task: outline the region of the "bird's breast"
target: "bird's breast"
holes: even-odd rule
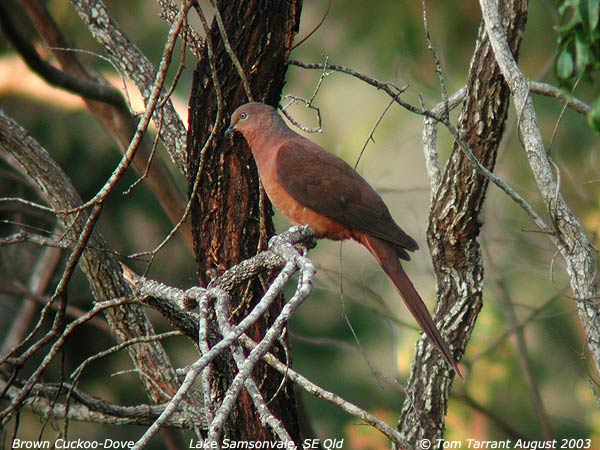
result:
[[[275,175],[270,179],[266,179],[262,177],[265,190],[274,207],[288,220],[295,225],[307,225],[311,227],[315,233],[316,237],[337,240],[351,239],[353,236],[352,230],[339,222],[317,212],[310,208],[303,205],[287,192]]]

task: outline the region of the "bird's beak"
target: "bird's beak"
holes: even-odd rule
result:
[[[235,124],[231,124],[225,131],[224,135],[227,137],[228,136],[235,130]]]

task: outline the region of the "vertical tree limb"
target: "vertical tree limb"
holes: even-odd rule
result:
[[[487,191],[488,179],[474,168],[456,141],[452,153],[432,202],[427,235],[437,280],[438,302],[436,313],[438,327],[447,338],[455,357],[461,358],[482,305],[483,269],[480,247],[477,240],[482,225],[478,218]],[[461,136],[481,163],[490,170],[494,167],[498,146],[503,134],[509,101],[509,89],[504,82],[482,24],[479,30],[476,49],[471,64],[467,92],[458,127]],[[442,436],[452,380],[441,359],[425,340],[421,339],[418,344],[415,359],[408,383],[409,389],[398,428],[414,445],[420,439],[438,440]],[[525,0],[505,0],[502,9],[512,50],[517,54],[526,20],[527,6]]]
[[[257,100],[274,105],[278,104],[294,36],[298,29],[301,1],[248,0],[242,1],[221,0],[210,3],[219,10],[222,24],[213,21],[209,31],[203,57],[196,68],[190,102],[190,118],[188,142],[188,168],[190,189],[198,175],[201,184],[192,209],[192,228],[201,283],[206,284],[217,274],[257,253],[273,232],[269,203],[261,189],[251,153],[241,138],[226,140],[223,135],[231,114],[236,107],[248,101],[245,84]],[[298,443],[300,439],[293,387],[287,381],[280,390],[282,376],[261,362],[252,373],[264,399],[271,399],[269,406],[274,415],[281,420],[291,437]],[[239,439],[258,440],[278,438],[270,430],[260,425],[260,420],[247,393],[243,392],[225,429],[225,436]],[[214,361],[213,380],[212,390],[216,404],[220,404],[235,375],[235,364],[230,354]],[[262,295],[264,289],[260,280],[254,279],[232,295],[232,307],[236,318],[244,317],[246,313]],[[274,302],[270,312],[249,330],[249,335],[258,343],[283,305],[281,298]],[[287,352],[279,341],[271,350],[284,361]],[[210,145],[202,151],[214,125],[217,131]],[[238,60],[241,71],[233,63],[233,58]],[[221,120],[215,125],[214,120],[219,113]]]
[[[548,157],[540,130],[537,125],[537,119],[530,94],[529,81],[522,73],[514,58],[501,25],[501,20],[496,2],[491,0],[480,0],[487,33],[494,51],[495,58],[510,88],[519,120],[518,125],[524,148],[538,188],[556,229],[555,235],[551,237],[566,262],[566,266],[581,322],[586,332],[588,347],[600,374],[600,310],[595,282],[597,266],[592,247],[580,222],[566,202],[560,191],[560,185],[554,174],[553,164]]]

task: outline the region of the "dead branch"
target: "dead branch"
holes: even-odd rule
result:
[[[104,48],[107,53],[123,74],[130,78],[137,86],[146,102],[146,110],[151,102],[151,97],[155,80],[155,74],[159,73],[148,59],[127,37],[120,28],[101,0],[72,0],[78,14],[93,36]],[[156,118],[157,122],[162,119],[164,138],[168,144],[166,148],[177,167],[186,175],[185,151],[186,135],[186,128],[170,100],[164,96],[164,92],[160,91],[160,97],[162,106]],[[180,18],[171,25],[171,30],[177,29],[177,34],[182,29],[184,21]],[[186,12],[191,5],[187,1]],[[159,120],[159,116],[164,114],[163,118]],[[164,64],[163,57],[160,64]],[[181,22],[175,27],[177,21]]]
[[[537,125],[537,119],[530,93],[530,82],[522,73],[514,59],[506,40],[496,2],[489,0],[480,0],[487,33],[493,48],[496,60],[510,88],[519,120],[518,124],[524,148],[537,185],[557,232],[549,236],[565,260],[573,292],[577,300],[577,307],[582,324],[586,332],[588,347],[600,373],[600,306],[587,300],[598,298],[595,283],[596,263],[592,246],[580,221],[570,208],[560,192],[560,185],[554,174],[553,165],[547,154],[541,133]]]
[[[46,200],[55,210],[65,210],[81,204],[81,200],[67,177],[42,147],[24,130],[15,122],[0,111],[0,146],[14,157],[45,194]],[[95,231],[90,234],[89,246],[84,249],[80,264],[89,281],[93,295],[101,306],[106,299],[118,298],[128,294],[129,290],[126,283],[121,279],[119,266],[106,248],[106,244],[100,235]],[[152,401],[159,403],[169,397],[169,393],[176,391],[177,377],[162,346],[156,342],[147,342],[129,348],[132,357],[142,384]],[[108,309],[106,314],[110,325],[120,342],[140,336],[149,336],[154,334],[152,326],[140,307],[133,305],[123,305],[115,309]],[[58,216],[67,232],[68,239],[80,236],[83,230],[85,220],[81,213],[74,217],[62,215]],[[25,349],[23,355],[35,353],[47,341],[61,340],[60,323],[63,314],[58,314],[55,319],[56,326],[38,342]],[[27,382],[29,389],[38,382],[43,370],[42,366]],[[18,407],[18,403],[12,403],[4,413],[6,415]],[[44,311],[38,323],[43,323],[45,316]],[[66,306],[65,298],[61,296],[62,307]]]
[[[105,85],[109,84],[99,73],[80,59],[75,45],[65,36],[44,4],[36,0],[20,0],[21,4],[33,23],[43,41],[52,49],[64,72],[72,76]],[[173,222],[177,221],[181,215],[184,200],[162,158],[156,158],[149,168],[149,177],[145,180]],[[84,98],[86,105],[113,138],[120,149],[124,152],[128,146],[136,126],[137,119],[130,113],[101,102],[91,101]],[[145,168],[144,160],[148,160],[151,152],[148,144],[145,140],[141,145],[134,165],[139,174],[143,173]],[[192,249],[192,239],[189,224],[185,224],[182,233]],[[177,146],[166,139],[169,134],[160,134],[167,149],[173,149]]]

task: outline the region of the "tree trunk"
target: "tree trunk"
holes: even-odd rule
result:
[[[243,139],[236,136],[233,140],[224,137],[223,132],[234,109],[249,100],[238,72],[227,49],[216,21],[212,22],[210,33],[211,38],[195,71],[190,104],[190,117],[188,143],[188,162],[190,192],[198,175],[200,184],[192,205],[192,227],[200,281],[204,286],[216,275],[263,249],[274,230],[271,218],[271,207],[259,183],[258,175],[250,152]],[[294,35],[298,31],[301,1],[249,0],[217,2],[230,46],[239,59],[249,86],[257,100],[276,106],[279,102]],[[292,438],[299,444],[300,438],[295,399],[291,383],[282,383],[282,376],[261,363],[255,372],[254,378],[273,414],[281,420]],[[245,390],[225,432],[228,438],[251,440],[275,439],[269,430],[262,426]],[[238,318],[243,317],[264,292],[263,280],[256,279],[232,296],[232,313]],[[226,355],[214,362],[212,386],[215,402],[219,404],[235,373],[231,355]],[[283,303],[281,298],[267,316],[256,324],[249,334],[256,340],[260,339]],[[289,352],[279,345],[271,350],[287,363]],[[202,151],[213,127],[216,131],[208,147]],[[216,89],[220,89],[221,106],[218,101]],[[214,124],[220,107],[220,120]],[[209,52],[212,46],[213,64]],[[212,73],[211,66],[216,68],[216,74]]]
[[[462,356],[482,305],[483,269],[480,247],[477,239],[482,225],[478,217],[486,194],[488,179],[472,166],[459,144],[455,142],[451,156],[433,200],[429,218],[428,241],[437,278],[438,304],[436,310],[437,324],[446,336],[455,355]],[[504,131],[510,92],[498,68],[482,22],[480,27],[477,43],[470,70],[466,99],[463,105],[458,127],[461,137],[469,146],[476,158],[488,169],[493,170],[499,145]],[[441,367],[443,363],[430,346],[421,338],[408,384],[410,388],[398,427],[415,446],[422,439],[436,440],[442,437],[452,379]],[[513,53],[517,55],[527,16],[527,2],[523,0],[505,0],[501,5],[505,27]]]

